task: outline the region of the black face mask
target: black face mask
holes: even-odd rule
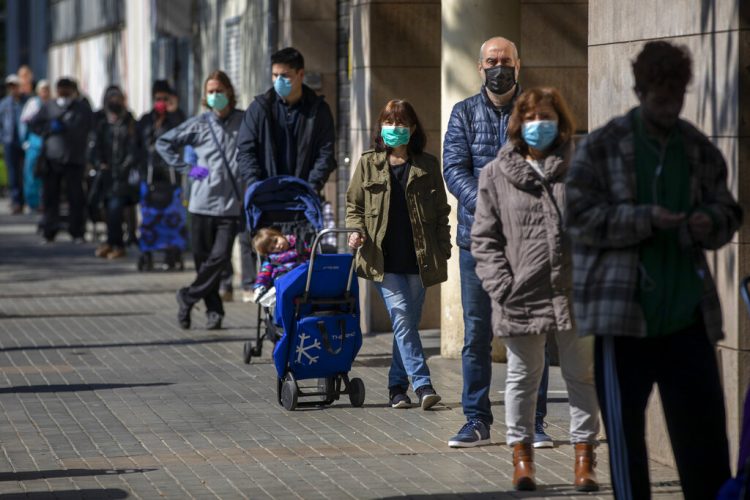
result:
[[[516,83],[515,76],[515,68],[501,65],[490,68],[485,68],[484,70],[486,78],[485,84],[486,88],[495,94],[501,95],[510,91]]]
[[[123,111],[124,107],[124,105],[120,103],[112,102],[108,103],[107,104],[107,109],[111,112],[115,114],[119,114]]]

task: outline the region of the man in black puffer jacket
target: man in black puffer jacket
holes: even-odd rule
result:
[[[322,189],[331,172],[336,168],[334,153],[335,130],[331,111],[324,99],[304,84],[304,59],[301,53],[293,48],[285,48],[271,55],[273,82],[274,86],[265,93],[256,97],[245,113],[239,133],[237,156],[240,171],[244,181],[248,184],[278,175],[291,175],[307,181],[318,192]]]
[[[448,190],[458,199],[458,225],[457,244],[459,248],[459,260],[464,329],[464,346],[462,352],[463,386],[462,405],[467,422],[448,443],[450,447],[471,447],[490,444],[489,430],[493,420],[489,397],[491,378],[491,344],[493,335],[491,323],[491,301],[475,272],[476,263],[470,252],[471,242],[470,234],[475,212],[479,177],[482,168],[494,159],[507,139],[506,131],[515,100],[521,91],[517,81],[521,63],[514,43],[502,37],[496,37],[485,41],[480,50],[478,67],[483,83],[479,93],[456,104],[452,111],[443,145],[443,171]],[[538,402],[535,447],[550,447],[553,443],[543,430],[543,419],[546,412],[546,393],[548,366],[546,361]]]

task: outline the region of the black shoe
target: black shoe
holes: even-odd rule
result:
[[[221,329],[223,316],[216,312],[211,311],[207,313],[206,330],[217,330]]]
[[[176,299],[178,306],[177,320],[181,328],[185,329],[189,329],[191,324],[191,320],[190,316],[192,305],[188,304],[185,300],[183,295],[185,288],[178,290],[176,295]]]
[[[389,396],[390,404],[392,408],[407,408],[411,407],[411,401],[406,392],[406,388],[399,386],[394,386],[389,388]]]
[[[439,402],[441,398],[436,392],[431,385],[425,385],[415,390],[416,394],[419,399],[422,410],[426,410],[432,407]]]

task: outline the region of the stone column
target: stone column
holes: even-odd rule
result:
[[[441,140],[444,135],[452,108],[458,102],[478,92],[482,83],[477,67],[481,43],[494,36],[503,36],[515,42],[520,52],[523,64],[523,51],[520,26],[521,4],[519,0],[499,2],[495,0],[442,0],[441,5],[442,28],[441,87]],[[441,286],[442,311],[441,318],[441,356],[453,358],[460,357],[464,334],[463,315],[461,304],[460,283],[458,260],[458,249],[455,245],[449,265],[449,280]],[[455,197],[449,194],[449,199],[452,208],[450,225],[454,244],[457,224],[457,206]],[[496,359],[504,358],[504,351],[496,346]],[[522,67],[521,80],[524,78]]]
[[[682,117],[697,125],[723,152],[729,168],[729,186],[747,211],[750,194],[750,176],[744,174],[750,165],[749,121],[750,75],[748,71],[750,58],[748,30],[749,8],[746,1],[741,8],[739,2],[700,2],[696,0],[635,0],[628,2],[591,2],[589,15],[589,125],[592,129],[602,125],[615,115],[623,113],[637,104],[633,89],[631,62],[647,40],[664,39],[689,47],[693,60],[693,81],[688,90]],[[750,376],[750,343],[748,313],[740,300],[738,290],[740,279],[750,272],[750,232],[746,223],[734,240],[719,251],[707,253],[722,299],[726,338],[718,347],[727,407],[729,441],[732,448],[732,457],[736,457],[744,395]],[[658,395],[655,391],[649,410],[648,437],[650,455],[655,459],[671,464],[673,459],[662,416]]]
[[[406,99],[413,104],[428,137],[427,152],[440,156],[440,118],[438,104],[440,97],[440,0],[428,0],[410,3],[394,0],[353,0],[350,9],[351,32],[351,149],[352,173],[363,151],[370,148],[373,129],[379,112],[390,99],[399,98]],[[363,332],[390,331],[392,327],[380,299],[369,284],[360,280],[360,293]],[[440,286],[428,289],[423,315],[422,327],[435,327],[439,326]]]

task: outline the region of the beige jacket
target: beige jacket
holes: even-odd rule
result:
[[[508,143],[500,151],[497,157],[482,170],[479,182],[477,206],[471,233],[472,241],[471,250],[476,262],[476,272],[492,301],[494,333],[499,336],[516,336],[546,333],[573,329],[573,324],[570,306],[571,268],[569,247],[562,229],[565,203],[564,179],[572,153],[572,147],[568,144],[546,158],[541,166],[544,173],[544,180],[512,145]]]

